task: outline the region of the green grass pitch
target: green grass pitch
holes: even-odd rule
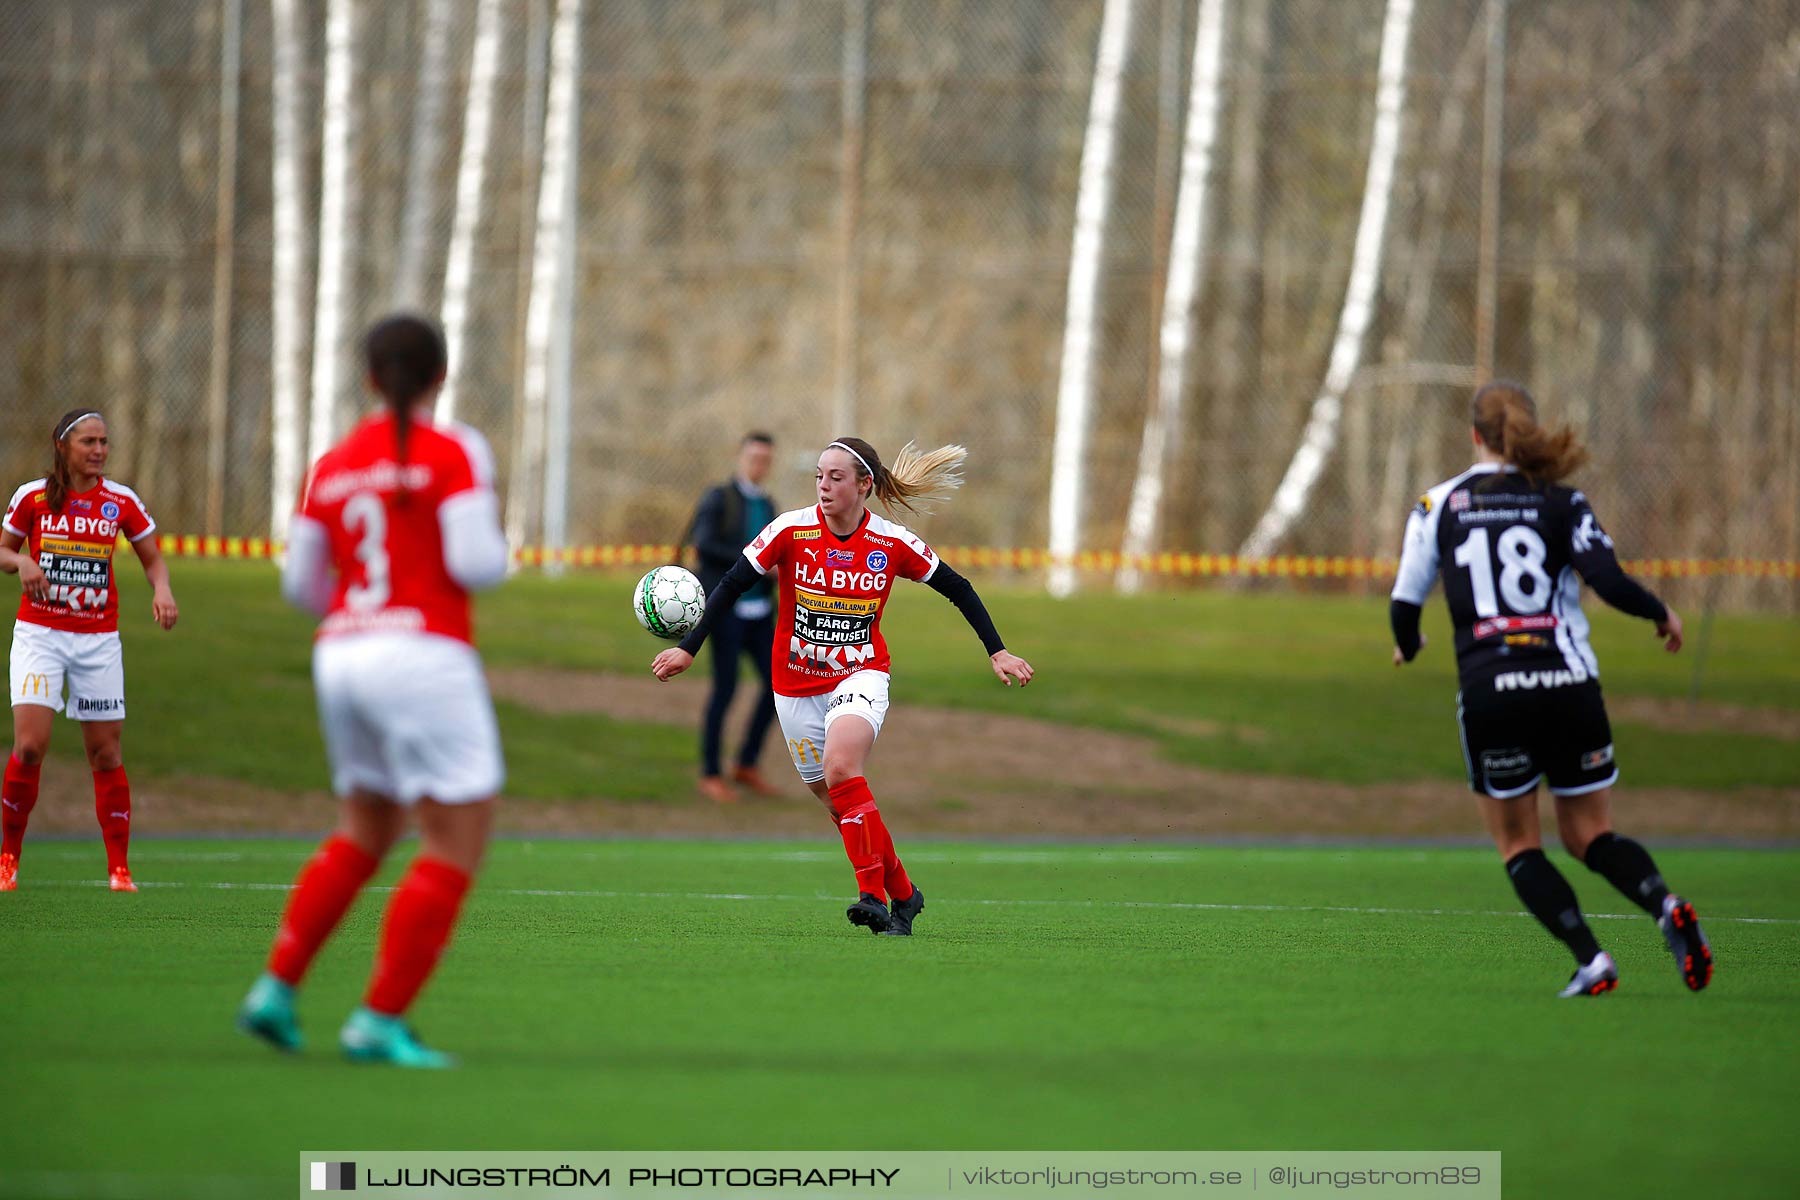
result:
[[[466,1149],[1500,1149],[1509,1196],[1791,1195],[1797,1084],[1793,984],[1800,971],[1800,852],[1681,850],[1662,855],[1669,876],[1702,901],[1721,969],[1707,994],[1688,995],[1651,923],[1585,871],[1571,874],[1622,969],[1621,990],[1600,1000],[1558,1001],[1567,956],[1522,915],[1490,853],[1463,848],[1303,848],[923,843],[908,856],[930,903],[913,940],[873,938],[843,922],[846,868],[825,838],[809,843],[514,841],[499,843],[442,970],[415,1012],[424,1033],[465,1060],[457,1072],[423,1075],[348,1066],[334,1058],[333,1034],[364,982],[383,895],[367,896],[319,961],[302,999],[308,1051],[283,1058],[231,1029],[232,1008],[259,965],[290,879],[310,847],[298,841],[145,840],[135,854],[145,890],[121,897],[100,889],[97,845],[46,841],[28,848],[29,885],[0,905],[6,1120],[0,1122],[0,1196],[287,1196],[298,1149]]]
[[[332,1052],[336,1025],[360,995],[383,896],[368,896],[319,963],[302,1001],[310,1051],[284,1060],[231,1030],[231,1013],[261,961],[305,841],[139,839],[132,858],[145,890],[122,897],[101,890],[98,838],[28,841],[20,891],[0,899],[0,1199],[289,1196],[300,1149],[1500,1149],[1508,1196],[1792,1195],[1800,1154],[1791,1126],[1800,1105],[1800,851],[1652,847],[1671,879],[1698,901],[1719,954],[1720,976],[1705,995],[1687,995],[1649,920],[1555,849],[1577,890],[1624,973],[1621,991],[1597,1001],[1557,1001],[1567,955],[1523,915],[1489,849],[924,843],[896,832],[931,903],[913,940],[874,939],[844,923],[848,870],[826,827],[807,843],[507,841],[497,845],[449,958],[415,1014],[428,1039],[464,1056],[461,1070],[430,1078],[344,1066]],[[1004,634],[1041,672],[1027,693],[998,687],[957,614],[925,589],[899,588],[886,626],[896,654],[896,699],[1142,734],[1168,759],[1222,770],[1368,784],[1435,779],[1478,837],[1448,714],[1455,678],[1441,603],[1426,610],[1433,645],[1414,669],[1390,667],[1383,600],[1221,590],[1136,597],[1084,594],[1065,603],[985,578],[979,584]],[[142,579],[121,571],[131,710],[125,753],[135,781],[208,778],[285,792],[326,785],[308,674],[307,619],[282,608],[267,565],[175,563],[183,624],[170,636],[150,629]],[[646,721],[542,713],[503,701],[511,805],[603,795],[650,805],[692,805],[692,730]],[[656,646],[627,614],[632,574],[520,577],[479,603],[479,628],[490,665],[645,673]],[[1627,781],[1716,793],[1796,785],[1800,748],[1789,738],[1715,728],[1676,731],[1615,720]],[[1787,617],[1719,617],[1708,654],[1704,699],[1753,709],[1800,710],[1800,624]],[[1600,612],[1595,632],[1609,696],[1685,697],[1693,659],[1664,657],[1642,624]],[[80,772],[78,740],[61,720],[45,778]],[[876,752],[872,772],[905,770]]]
[[[1385,598],[1201,591],[1123,597],[1093,591],[1059,602],[1001,579],[982,579],[981,590],[1008,645],[1032,661],[1040,676],[1024,693],[995,683],[976,640],[955,610],[923,586],[898,585],[883,623],[895,658],[895,703],[943,705],[1146,735],[1170,760],[1218,769],[1360,783],[1439,779],[1454,804],[1463,771],[1453,720],[1455,671],[1445,607],[1434,597],[1424,620],[1431,642],[1418,662],[1400,672],[1391,667]],[[327,783],[310,686],[308,617],[283,607],[268,564],[176,562],[173,569],[183,623],[168,636],[150,626],[148,592],[137,572],[119,571],[130,712],[125,753],[134,775],[204,774],[280,789],[324,788]],[[578,714],[544,715],[503,700],[498,707],[510,770],[509,794],[524,800],[590,797],[598,786],[617,799],[691,798],[694,744],[691,729]],[[644,675],[659,647],[628,614],[634,573],[573,574],[558,581],[526,573],[478,601],[477,635],[489,666],[594,670]],[[1800,780],[1800,744],[1725,729],[1670,731],[1614,720],[1628,782],[1705,790],[1789,786]],[[1800,710],[1800,622],[1775,614],[1718,617],[1705,663],[1703,699],[1740,706]],[[1590,602],[1608,697],[1687,697],[1698,646],[1678,657],[1665,655],[1648,626]],[[80,744],[60,722],[52,758],[77,763]],[[704,690],[707,664],[669,686]],[[1209,723],[1226,731],[1207,736],[1183,728]],[[1690,611],[1690,641],[1697,641],[1700,619]],[[1241,726],[1261,732],[1250,739],[1229,732]]]

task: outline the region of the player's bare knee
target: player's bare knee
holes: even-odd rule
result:
[[[449,863],[472,876],[483,859],[491,828],[494,804],[490,799],[463,804],[443,804],[425,798],[418,803],[423,854]]]
[[[1496,839],[1496,848],[1502,861],[1509,862],[1520,854],[1532,850],[1541,848],[1540,843],[1535,839],[1520,837],[1521,838]]]
[[[25,766],[35,766],[42,762],[47,751],[48,739],[31,739],[21,738],[15,740],[11,752],[12,756]]]
[[[828,754],[825,761],[825,773],[824,784],[828,789],[839,785],[861,774],[861,764],[846,758],[836,758]]]
[[[117,745],[108,748],[90,749],[87,756],[91,769],[95,771],[107,771],[117,769],[123,765],[122,752]]]
[[[92,770],[105,771],[117,769],[123,765],[121,743],[117,737],[102,737],[91,738],[84,745],[86,756]]]
[[[1573,819],[1559,820],[1559,833],[1562,844],[1569,854],[1578,860],[1585,862],[1587,852],[1594,840],[1608,830],[1604,824],[1596,824]]]
[[[383,859],[404,831],[406,820],[405,811],[391,800],[368,793],[358,792],[346,798],[340,809],[338,832],[366,853],[377,859]]]

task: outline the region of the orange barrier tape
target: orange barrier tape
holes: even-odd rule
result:
[[[1185,577],[1227,577],[1391,580],[1397,567],[1397,559],[1341,556],[1284,556],[1249,558],[1223,554],[1165,553],[1127,557],[1113,551],[1081,551],[1074,556],[1073,565],[1079,570],[1110,572],[1129,564],[1145,574]],[[515,552],[515,561],[524,568],[557,565],[576,567],[649,566],[675,561],[683,549],[672,544],[592,545],[565,548],[525,547]],[[1730,559],[1630,559],[1622,564],[1632,574],[1654,579],[1722,576],[1800,581],[1800,561]],[[166,555],[195,558],[275,559],[284,547],[268,539],[160,534],[157,543]],[[947,547],[939,550],[943,560],[958,568],[1039,570],[1055,564],[1056,558],[1044,550],[979,547]]]

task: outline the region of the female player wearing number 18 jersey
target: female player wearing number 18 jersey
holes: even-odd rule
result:
[[[715,620],[761,577],[776,570],[780,585],[773,663],[778,718],[800,777],[833,814],[855,873],[860,897],[847,911],[848,920],[877,934],[908,935],[925,899],[909,880],[864,774],[864,764],[888,712],[889,658],[879,619],[896,576],[927,583],[957,606],[984,643],[995,675],[1005,683],[1029,684],[1034,672],[1029,663],[1006,650],[974,588],[910,531],[867,510],[869,497],[913,511],[959,485],[963,448],[950,445],[924,455],[903,447],[891,468],[861,439],[845,437],[831,443],[817,460],[817,505],[784,513],[762,531],[707,599],[706,618],[680,645],[658,654],[651,669],[663,681],[687,670]]]
[[[377,322],[365,339],[369,383],[384,404],[313,465],[292,528],[281,588],[290,602],[323,616],[314,645],[314,679],[334,790],[342,800],[339,825],[299,874],[263,973],[240,1008],[239,1027],[287,1051],[300,1046],[293,996],[314,957],[404,830],[408,808],[418,813],[423,845],[389,901],[368,992],[342,1029],[339,1047],[353,1060],[417,1067],[448,1066],[449,1058],[421,1044],[402,1018],[437,964],[484,851],[503,770],[497,727],[480,660],[473,645],[469,593],[498,583],[508,568],[507,546],[499,526],[491,453],[480,435],[461,425],[433,422],[429,407],[445,377],[446,349],[435,325],[403,314]]]
[[[1698,992],[1711,980],[1713,958],[1690,902],[1670,893],[1647,850],[1612,831],[1609,796],[1619,773],[1580,596],[1581,579],[1616,609],[1652,621],[1671,654],[1682,646],[1680,617],[1622,571],[1584,493],[1558,484],[1587,458],[1570,431],[1547,432],[1537,424],[1535,403],[1517,383],[1485,385],[1474,396],[1472,418],[1476,465],[1427,491],[1409,518],[1391,606],[1396,665],[1411,661],[1422,645],[1419,611],[1441,567],[1455,634],[1460,681],[1458,716],[1471,784],[1516,892],[1533,915],[1574,953],[1578,967],[1561,996],[1597,995],[1616,987],[1618,975],[1611,957],[1600,949],[1566,880],[1540,849],[1537,797],[1540,780],[1550,785],[1564,847],[1656,918],[1688,988]]]

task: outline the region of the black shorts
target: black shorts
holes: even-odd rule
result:
[[[1491,682],[1474,683],[1458,693],[1458,718],[1472,791],[1502,799],[1527,794],[1543,779],[1557,796],[1578,796],[1612,785],[1618,778],[1612,735],[1599,684],[1592,679],[1578,684],[1522,691],[1497,692]]]

